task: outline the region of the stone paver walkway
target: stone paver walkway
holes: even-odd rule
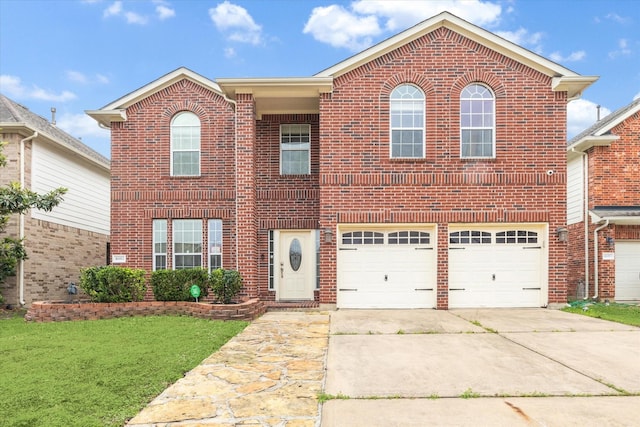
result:
[[[323,387],[329,328],[329,314],[320,312],[269,312],[256,320],[219,350],[162,393],[129,422],[128,426],[134,427],[165,426],[211,426],[316,427],[320,426],[320,407],[318,396]]]

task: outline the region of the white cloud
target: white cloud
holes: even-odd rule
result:
[[[81,138],[86,141],[89,138],[101,138],[105,137],[109,138],[110,134],[109,130],[101,128],[95,120],[85,114],[80,114],[62,113],[56,120],[56,125],[61,129],[73,136],[77,138]]]
[[[107,18],[107,17],[119,15],[122,11],[122,2],[120,1],[115,1],[115,2],[105,9],[103,13],[103,17]]]
[[[101,74],[97,74],[93,77],[88,76],[81,72],[74,70],[67,70],[65,74],[68,80],[72,82],[81,84],[85,85],[94,83],[105,84],[109,83],[109,79],[105,76]]]
[[[75,94],[66,90],[59,93],[55,93],[41,88],[35,85],[28,87],[24,85],[19,77],[8,75],[0,75],[0,91],[6,94],[10,97],[18,99],[31,99],[47,101],[64,102],[77,98]]]
[[[20,78],[16,76],[6,75],[0,75],[0,92],[1,92],[12,98],[21,98],[24,96],[25,88],[22,86]]]
[[[175,10],[165,5],[161,4],[157,6],[156,7],[156,11],[157,15],[160,20],[164,20],[175,16]]]
[[[458,0],[400,0],[396,1],[374,0],[359,0],[352,2],[349,9],[337,4],[314,8],[304,28],[304,34],[310,34],[317,40],[335,47],[344,47],[356,52],[372,45],[373,38],[385,32],[391,33],[401,31],[444,11],[448,11],[466,20],[478,25],[488,26],[498,24],[502,8],[499,4],[477,0],[470,0],[462,2]]]
[[[105,9],[102,16],[106,18],[114,16],[119,16],[124,18],[128,24],[146,25],[149,21],[151,16],[151,12],[144,14],[125,9],[121,0],[117,0]],[[170,3],[164,0],[152,0],[151,4],[155,5],[155,15],[161,22],[175,16],[175,10],[171,7]],[[137,6],[141,8],[146,6],[148,3],[137,2]]]
[[[314,8],[310,17],[304,28],[303,32],[310,34],[317,40],[335,47],[344,47],[354,51],[358,51],[370,46],[372,43],[372,36],[380,35],[381,31],[376,16],[358,16],[337,5],[333,5],[326,7],[320,7]]]
[[[501,7],[498,3],[485,2],[477,0],[469,0],[462,2],[458,0],[401,0],[392,2],[387,0],[357,0],[350,5],[355,13],[363,15],[372,15],[386,18],[385,29],[393,32],[405,29],[442,12],[447,11],[461,18],[481,26],[486,26],[496,24],[501,14]]]
[[[73,82],[84,84],[86,84],[88,81],[87,77],[82,73],[77,71],[71,70],[67,70],[66,73],[67,79]]]
[[[586,56],[586,52],[581,50],[582,51],[576,51],[572,53],[565,57],[561,53],[557,51],[550,54],[550,59],[558,63],[563,62],[573,62],[583,60]]]
[[[633,100],[635,100],[640,99],[640,92],[639,92],[634,96]]]
[[[591,101],[584,99],[578,99],[568,103],[567,108],[567,135],[569,139],[585,130],[596,122],[598,118],[597,104]],[[604,118],[612,112],[604,107],[600,107],[600,118]]]
[[[145,16],[136,13],[134,12],[128,11],[124,13],[127,23],[144,25],[148,22],[148,18]]]
[[[621,16],[615,13],[610,13],[605,16],[606,19],[614,21],[616,23],[621,24],[625,24],[631,22],[631,18]]]
[[[231,3],[225,0],[224,2],[219,4],[214,8],[209,9],[209,15],[214,24],[219,31],[226,34],[226,36],[229,40],[257,45],[262,43],[262,27],[256,23],[246,9],[240,6]]]
[[[520,46],[528,47],[534,50],[535,52],[540,53],[542,50],[541,42],[544,36],[544,33],[540,32],[531,33],[526,29],[522,27],[515,31],[496,31],[495,34],[512,42]]]
[[[617,57],[622,56],[626,56],[631,55],[632,51],[629,47],[628,40],[626,39],[619,39],[618,42],[618,49],[613,51],[609,52],[608,56],[612,59],[614,59]]]
[[[230,47],[228,47],[224,49],[224,56],[227,58],[232,58],[236,56],[236,52],[234,48]]]

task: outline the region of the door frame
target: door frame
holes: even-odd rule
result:
[[[285,230],[274,230],[273,265],[273,273],[275,296],[275,301],[287,301],[314,300],[314,292],[316,289],[316,267],[317,263],[316,244],[316,230],[310,229],[294,230],[287,229]],[[308,244],[302,246],[303,257],[311,259],[309,263],[304,264],[306,277],[305,294],[305,298],[283,298],[281,288],[282,284],[281,279],[281,270],[280,262],[287,262],[289,248],[281,248],[282,238],[285,235],[304,235]]]

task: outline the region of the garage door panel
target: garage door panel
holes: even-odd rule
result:
[[[542,265],[544,252],[538,230],[517,227],[504,231],[494,226],[483,230],[465,230],[457,231],[453,226],[450,235],[449,258],[449,308],[495,307],[540,307],[541,301],[543,272]]]
[[[640,300],[640,241],[617,241],[615,245],[615,299],[618,301],[635,301]]]
[[[430,232],[422,231],[401,232],[393,231],[378,231],[374,232],[361,230],[343,233],[338,253],[338,308],[431,308],[435,306],[435,250],[430,244]],[[374,236],[365,243],[365,236]]]

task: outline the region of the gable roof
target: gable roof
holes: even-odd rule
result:
[[[468,22],[448,12],[442,12],[345,60],[314,75],[318,77],[337,77],[425,35],[441,27],[447,28],[504,55],[513,59],[552,78],[552,91],[567,91],[569,100],[579,98],[583,90],[597,80],[598,76],[582,76],[562,66],[475,25]]]
[[[576,150],[583,151],[595,145],[608,145],[619,138],[617,135],[611,134],[611,130],[616,126],[626,120],[626,119],[640,111],[640,97],[629,104],[615,111],[597,122],[570,140],[568,142],[568,150]]]
[[[101,125],[108,128],[112,122],[126,121],[126,108],[168,87],[181,80],[186,79],[194,82],[226,98],[223,92],[217,83],[185,67],[181,67],[173,71],[122,97],[103,107],[98,110],[86,110],[85,113],[92,117]]]
[[[424,21],[333,66],[310,77],[274,78],[222,78],[214,82],[184,67],[178,69],[134,91],[98,110],[87,110],[86,113],[105,127],[110,127],[111,122],[126,121],[126,108],[184,78],[191,80],[219,94],[233,104],[237,94],[252,94],[255,101],[257,118],[264,114],[307,113],[319,113],[319,95],[333,91],[333,82],[335,78],[425,35],[441,27],[445,27],[519,62],[551,78],[551,90],[561,92],[566,91],[568,100],[579,98],[584,90],[599,78],[595,76],[583,76],[494,34],[459,18],[446,11]]]
[[[110,170],[110,160],[89,147],[82,142],[52,124],[46,119],[32,112],[27,108],[11,100],[0,93],[0,128],[4,130],[9,130],[19,128],[28,129],[33,132],[37,132],[42,137],[59,146],[77,154],[104,169]]]

